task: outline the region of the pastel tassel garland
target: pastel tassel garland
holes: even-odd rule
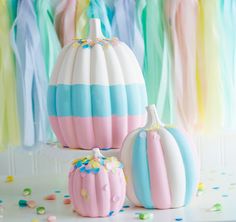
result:
[[[18,5],[17,16],[12,28],[12,45],[16,56],[17,66],[17,90],[20,118],[22,142],[22,145],[31,146],[41,142],[47,142],[47,133],[49,125],[46,104],[47,85],[48,85],[47,77],[45,69],[40,40],[40,35],[37,26],[37,22],[33,2],[32,0],[19,0]]]
[[[11,22],[12,22],[14,21],[16,17],[17,9],[18,0],[9,0],[5,1],[8,3],[8,9],[10,14]]]
[[[236,126],[236,120],[235,116],[236,110],[236,79],[235,75],[236,71],[236,41],[235,43],[236,36],[236,32],[235,28],[236,26],[236,2],[233,0],[220,0],[220,15],[219,19],[220,29],[220,53],[221,75],[221,80],[223,85],[224,113],[224,128],[231,130]]]
[[[220,73],[219,38],[217,34],[219,31],[219,2],[215,0],[213,1],[209,1],[199,0],[198,26],[197,37],[197,86],[199,114],[199,119],[198,130],[207,131],[215,131],[223,126],[223,102],[222,85]]]
[[[76,37],[80,39],[84,39],[87,38],[88,34],[88,27],[89,21],[88,17],[87,12],[89,6],[90,0],[77,0],[76,9],[76,15],[75,19],[76,27]]]
[[[37,18],[39,31],[44,61],[46,72],[48,79],[51,77],[52,71],[58,55],[60,51],[61,47],[56,33],[54,27],[54,18],[52,10],[50,3],[50,1],[46,0],[42,1],[36,1],[35,11],[36,11]],[[48,137],[48,141],[55,141],[56,139],[53,133],[49,127],[47,131]]]
[[[56,16],[55,23],[56,31],[57,33],[62,46],[64,46],[69,43],[72,42],[75,37],[75,22],[76,4],[76,0],[62,0],[58,5],[56,8],[55,18]]]
[[[114,10],[114,14],[112,20],[112,31],[113,35],[118,36],[120,40],[124,41],[133,51],[136,56],[141,67],[143,67],[144,51],[144,42],[140,31],[137,26],[136,4],[135,0],[116,0],[118,1],[114,1]]]
[[[102,30],[102,32],[106,38],[110,38],[112,35],[111,31],[111,27],[107,13],[106,6],[104,1],[96,0],[90,0],[90,2],[88,10],[88,17],[91,18],[99,18],[101,22]]]
[[[139,28],[142,24],[143,31],[145,41],[145,45],[146,53],[145,51],[144,72],[144,77],[146,82],[148,94],[148,99],[149,103],[156,103],[162,120],[168,123],[173,123],[172,91],[171,78],[171,46],[169,41],[169,34],[166,28],[165,9],[164,0],[156,0],[144,2],[143,0],[139,0],[137,3],[138,9],[137,7],[138,16],[142,18],[142,23],[139,20]]]
[[[43,53],[45,64],[46,72],[49,80],[50,77],[56,60],[61,47],[56,33],[54,27],[54,18],[51,6],[49,0],[44,0],[42,1],[36,1],[36,5],[35,10],[36,12],[40,37]]]
[[[0,145],[0,150],[6,149],[8,145],[15,146],[20,145],[20,139],[19,124],[17,107],[16,94],[15,66],[13,54],[10,43],[9,34],[10,29],[11,25],[11,16],[8,10],[7,0],[0,0],[0,85]]]
[[[175,107],[176,121],[177,125],[181,125],[186,129],[191,130],[197,122],[197,105],[196,82],[196,30],[197,10],[198,5],[196,0],[181,0],[176,1],[168,0],[166,2],[166,7],[168,7],[168,11],[167,18],[169,19],[170,31],[173,44],[173,77],[174,103]]]

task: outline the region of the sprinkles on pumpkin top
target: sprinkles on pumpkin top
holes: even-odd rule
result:
[[[92,173],[97,174],[100,170],[102,168],[106,170],[106,171],[110,171],[114,172],[119,168],[123,168],[123,164],[121,162],[120,163],[116,157],[109,157],[99,156],[93,155],[95,156],[89,156],[74,160],[72,164],[74,167],[73,171],[77,169],[79,169],[81,173],[85,173],[89,174]]]
[[[87,39],[75,39],[75,41],[73,45],[76,49],[78,47],[87,48],[91,48],[97,44],[102,45],[100,46],[116,45],[119,43],[119,39],[117,38],[113,38],[109,39],[111,38],[99,39],[99,38],[95,40]]]

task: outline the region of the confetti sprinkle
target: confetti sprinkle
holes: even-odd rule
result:
[[[112,199],[113,202],[116,202],[120,199],[119,196],[115,195],[114,195]]]
[[[183,219],[179,217],[180,218],[175,218],[175,221],[182,221]]]
[[[222,205],[219,203],[215,203],[217,204],[214,204],[210,210],[211,211],[222,211]]]
[[[87,48],[90,48],[90,45],[88,44],[86,44],[81,47],[85,49]]]
[[[57,219],[56,216],[48,216],[47,221],[50,222],[56,222]]]
[[[109,217],[113,215],[114,213],[114,211],[110,211],[108,215]]]
[[[28,202],[27,200],[27,205],[28,207],[33,209],[34,208],[36,207],[36,202],[33,200],[29,200]]]
[[[0,204],[4,203],[3,202],[3,200],[0,200]]]
[[[88,199],[88,194],[87,190],[82,188],[81,191],[81,195],[84,199]]]
[[[44,196],[44,200],[56,200],[56,195],[55,194],[51,194],[45,197]]]
[[[142,220],[152,219],[153,217],[153,213],[139,213],[138,216],[139,219]]]
[[[18,204],[20,208],[21,207],[26,207],[27,205],[27,201],[25,200],[19,200]]]
[[[69,204],[71,204],[71,199],[67,198],[68,199],[64,199],[63,203],[66,205]]]
[[[32,192],[30,188],[25,188],[23,191],[23,196],[27,196],[31,195]]]
[[[41,206],[36,208],[36,212],[38,215],[42,215],[46,213],[46,211],[45,207]]]
[[[128,205],[124,205],[123,208],[130,208],[130,206]]]
[[[205,187],[204,183],[200,182],[198,185],[197,189],[200,191],[202,191],[206,188]]]
[[[126,210],[122,209],[118,212],[124,212]]]
[[[6,178],[6,182],[9,183],[14,181],[14,176],[7,176]]]
[[[64,195],[64,198],[70,198],[70,195]]]
[[[73,168],[72,172],[77,169],[82,173],[88,174],[92,173],[95,174],[99,173],[101,169],[114,172],[119,168],[123,168],[124,167],[122,163],[118,161],[119,160],[115,157],[108,157],[98,156],[100,157],[92,156],[88,156],[86,157],[82,157],[84,158],[74,160],[72,164],[74,166],[74,170]]]
[[[217,190],[221,188],[217,186],[216,186],[211,188],[215,190]]]
[[[106,39],[98,39],[94,40],[86,39],[74,39],[73,47],[76,48],[81,46],[83,48],[88,48],[93,47],[97,44],[102,45],[100,46],[108,47],[110,45],[117,45],[119,42],[120,41],[116,38],[109,39],[105,38]]]
[[[60,190],[56,190],[55,193],[57,193],[57,194],[62,192]]]
[[[103,189],[104,191],[108,190],[108,185],[106,183],[103,187]]]
[[[111,148],[102,148],[99,150],[106,151],[111,150]]]

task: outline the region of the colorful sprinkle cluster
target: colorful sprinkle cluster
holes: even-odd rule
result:
[[[91,48],[97,44],[101,45],[102,46],[117,45],[119,42],[118,38],[113,38],[109,39],[111,38],[99,39],[99,38],[95,40],[87,39],[76,39],[73,45],[73,47],[77,48],[78,47],[87,48]]]
[[[102,157],[89,156],[79,159],[73,161],[74,170],[79,169],[82,174],[83,172],[88,174],[91,173],[97,174],[100,170],[102,168],[103,168],[107,171],[110,171],[115,172],[117,168],[123,168],[123,164],[116,159],[118,158],[112,157]]]

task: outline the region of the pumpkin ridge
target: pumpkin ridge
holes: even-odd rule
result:
[[[79,50],[78,49],[74,49],[76,50],[73,62],[72,73],[71,71],[72,75],[71,73],[70,78],[71,79],[70,83],[72,86],[74,76],[76,75],[76,70],[75,72],[76,68],[75,66],[76,64],[76,59],[79,53]],[[71,130],[73,139],[75,142],[75,144],[74,148],[78,148],[80,147],[76,147],[76,144],[79,144],[78,138],[76,134],[76,130],[75,123],[71,118],[71,124],[72,132]],[[72,100],[73,98],[73,91],[71,87],[70,90],[70,101],[74,101]],[[73,102],[70,102],[70,107],[72,115],[73,117]]]
[[[69,52],[70,48],[69,46],[64,49],[63,48],[63,52],[60,56],[60,59],[58,60],[55,69],[54,67],[53,75],[51,76],[55,76],[55,85],[58,84],[59,79],[59,75],[61,71],[61,67],[63,63],[64,55],[65,55]],[[60,141],[64,147],[68,145],[64,137],[63,131],[60,126],[59,121],[56,117],[55,120],[57,127],[53,127],[58,129],[58,133],[57,137],[62,140]],[[53,103],[56,111],[56,115],[58,112],[57,99],[57,88],[56,86],[55,93],[55,94],[53,98],[54,99]],[[54,130],[54,132],[57,132],[57,130]],[[59,69],[59,72],[56,70]],[[62,62],[60,60],[61,58]],[[54,124],[51,125],[54,126]],[[53,82],[53,77],[52,80]]]

